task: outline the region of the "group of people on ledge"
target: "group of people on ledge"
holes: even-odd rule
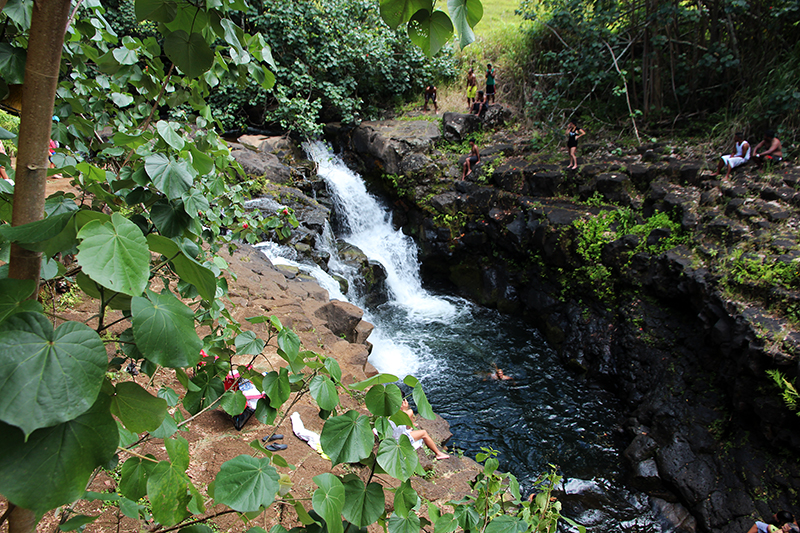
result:
[[[764,133],[763,138],[752,150],[750,145],[741,132],[734,133],[734,148],[731,154],[722,156],[718,162],[717,169],[712,175],[716,176],[722,172],[723,168],[726,169],[725,179],[729,178],[732,169],[744,164],[752,159],[759,168],[765,162],[780,162],[783,157],[782,145],[780,140],[773,131],[769,130]]]
[[[496,85],[496,73],[491,63],[488,63],[485,74],[485,91],[478,91],[478,86],[477,79],[474,72],[474,68],[470,68],[467,75],[466,86],[467,107],[470,114],[476,115],[482,117],[486,113],[489,103],[495,103]],[[429,103],[433,103],[434,112],[438,114],[438,109],[437,98],[438,90],[436,86],[431,84],[425,87],[424,92],[424,102],[423,111],[427,112]]]
[[[748,533],[800,533],[800,529],[797,524],[793,515],[787,511],[779,511],[766,521],[756,521],[754,525],[748,530]]]

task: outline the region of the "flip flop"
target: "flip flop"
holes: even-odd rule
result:
[[[275,440],[280,440],[284,438],[284,435],[280,434],[275,434],[270,436],[266,436],[262,438],[262,442],[271,442]]]
[[[285,444],[271,444],[267,446],[266,445],[266,449],[270,451],[274,452],[282,450],[286,450],[289,446]]]

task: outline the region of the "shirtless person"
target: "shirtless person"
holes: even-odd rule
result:
[[[728,179],[733,168],[743,164],[749,160],[751,151],[749,143],[743,138],[743,134],[740,132],[736,132],[734,136],[734,151],[729,155],[725,155],[720,158],[716,172],[711,175],[716,176],[720,174],[723,168],[727,168],[726,174],[724,179]]]
[[[782,161],[782,145],[780,140],[775,135],[773,131],[769,130],[765,132],[763,140],[754,147],[752,157],[758,167],[765,161],[776,162]],[[767,149],[760,153],[758,151],[763,148]]]
[[[432,101],[434,108],[435,113],[438,113],[437,96],[437,89],[434,85],[430,85],[425,88],[424,95],[424,101],[425,101],[423,110],[426,112],[428,111],[428,102]]]
[[[408,433],[401,430],[403,435],[404,434],[410,437],[412,443],[417,440],[422,440],[425,445],[435,454],[435,458],[438,460],[448,459],[450,456],[441,451],[437,446],[426,430],[417,430],[413,429],[413,425],[408,427],[402,425],[397,427],[409,430]],[[401,405],[401,410],[407,414],[413,423],[414,417],[414,413],[410,408],[407,400],[404,398]]]
[[[472,109],[472,104],[475,100],[477,92],[477,80],[473,68],[470,68],[468,72],[467,79],[467,95],[468,109]]]
[[[480,162],[480,153],[478,148],[475,143],[474,139],[470,139],[469,142],[470,148],[470,152],[465,162],[464,163],[462,179],[464,179],[469,175],[470,175],[475,166]]]

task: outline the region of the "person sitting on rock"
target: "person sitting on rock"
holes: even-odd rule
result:
[[[712,174],[712,176],[720,175],[723,167],[727,169],[724,179],[728,179],[732,169],[743,164],[749,160],[751,151],[749,143],[745,140],[741,132],[736,132],[734,136],[734,151],[729,155],[723,155],[718,162],[717,171]]]
[[[470,175],[475,166],[480,162],[480,153],[478,148],[475,143],[474,139],[470,139],[469,142],[470,148],[470,152],[464,164],[463,171],[462,179],[465,179],[469,175]]]
[[[765,132],[763,140],[757,144],[753,150],[752,157],[758,167],[765,161],[778,162],[782,161],[782,145],[780,140],[776,137],[774,132],[770,130]],[[759,151],[762,147],[767,149],[763,152],[759,153]]]
[[[784,511],[780,511],[774,515],[769,523],[768,522],[756,521],[754,525],[748,530],[748,533],[779,533],[777,532],[789,533],[797,529],[794,517],[790,512]]]
[[[484,116],[488,108],[488,105],[485,98],[483,91],[478,91],[476,100],[473,102],[470,114],[478,116],[481,118]]]
[[[403,398],[401,406],[401,410],[408,415],[412,422],[411,426],[402,425],[396,426],[392,423],[393,427],[393,437],[398,440],[402,434],[408,437],[415,449],[419,447],[423,443],[434,453],[437,460],[441,460],[448,459],[450,456],[439,449],[434,441],[430,436],[426,430],[413,429],[414,412],[410,409],[407,399]]]

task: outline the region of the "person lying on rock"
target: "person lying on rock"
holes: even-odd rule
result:
[[[465,179],[469,175],[470,175],[475,166],[480,162],[480,153],[478,148],[475,143],[474,139],[470,139],[469,142],[470,148],[470,152],[464,164],[463,171],[462,179]]]
[[[408,437],[415,449],[420,447],[423,442],[435,455],[435,459],[440,460],[448,459],[450,456],[439,449],[434,441],[430,436],[426,430],[413,429],[414,412],[410,409],[407,399],[403,398],[401,406],[401,410],[408,415],[412,422],[411,426],[402,425],[396,426],[392,423],[394,428],[393,435],[394,439],[399,439],[402,434]]]
[[[724,179],[728,179],[732,169],[743,164],[749,160],[751,151],[749,143],[745,140],[741,132],[736,132],[734,136],[734,151],[729,155],[723,155],[718,162],[717,170],[711,176],[718,176],[721,172],[723,167],[727,169]]]
[[[782,145],[780,140],[775,135],[773,131],[769,130],[765,132],[763,140],[757,144],[753,150],[752,156],[757,166],[761,166],[764,161],[779,162],[782,160]],[[766,150],[762,152],[758,151],[763,148]]]
[[[768,522],[757,521],[748,531],[748,533],[776,533],[780,532],[787,533],[793,533],[799,530],[798,529],[794,517],[790,512],[784,511],[780,511],[771,517],[773,519]]]

